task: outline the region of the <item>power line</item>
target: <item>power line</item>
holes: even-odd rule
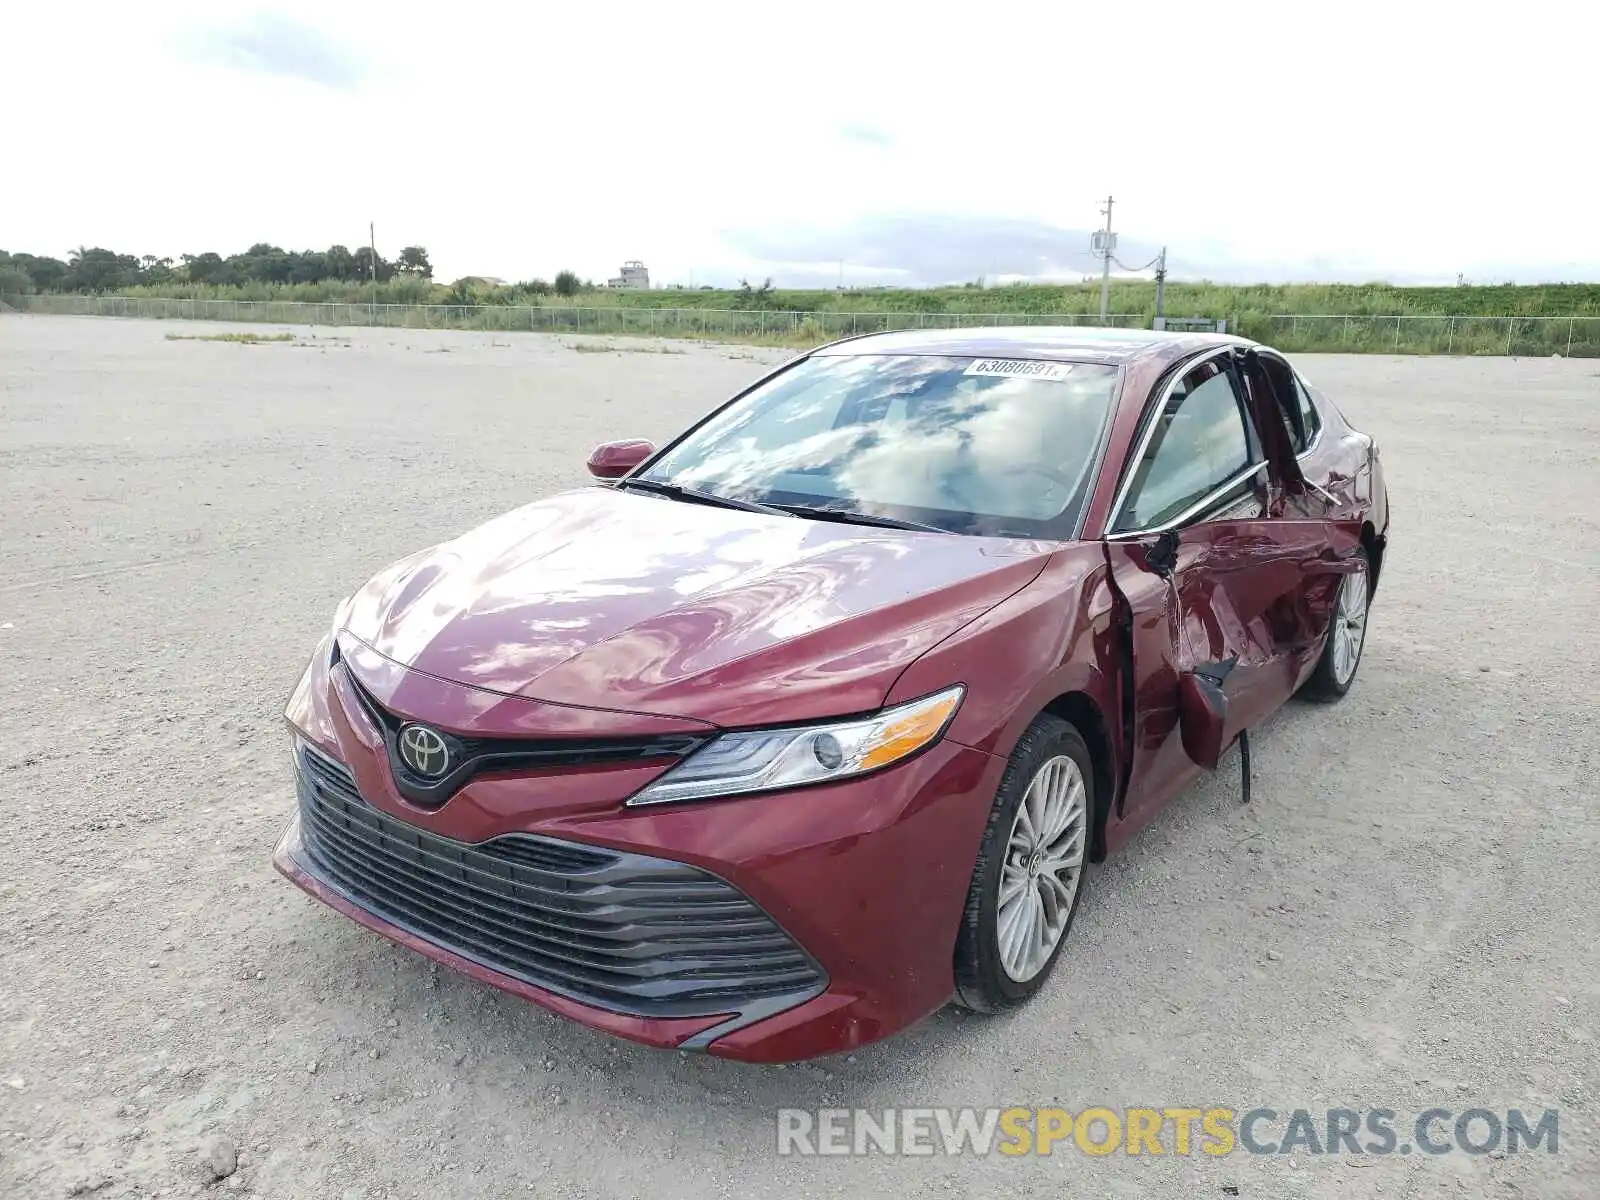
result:
[[[1130,267],[1113,257],[1112,260],[1117,266],[1125,271],[1132,272],[1141,272],[1149,269],[1160,263],[1164,255],[1164,251],[1153,257],[1149,262],[1138,267]]]

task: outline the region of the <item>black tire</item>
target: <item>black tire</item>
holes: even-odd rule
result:
[[[1339,624],[1339,605],[1350,582],[1356,576],[1347,576],[1341,580],[1339,598],[1336,602],[1316,668],[1298,693],[1302,699],[1320,703],[1333,703],[1341,699],[1348,693],[1357,675],[1364,652],[1367,618],[1370,611],[1371,584],[1368,560],[1363,556],[1363,570],[1359,573],[1365,585],[1365,595],[1359,642],[1354,664],[1341,681],[1336,664],[1336,630]]]
[[[1013,751],[996,794],[973,871],[955,953],[956,1000],[965,1008],[978,1012],[991,1013],[1023,1003],[1043,986],[1066,944],[1082,898],[1098,814],[1092,760],[1084,739],[1068,721],[1043,713],[1030,724]],[[1087,794],[1084,863],[1062,933],[1046,965],[1023,984],[1011,978],[1002,965],[997,920],[1000,878],[1017,811],[1033,778],[1048,761],[1062,755],[1072,758],[1081,773]]]

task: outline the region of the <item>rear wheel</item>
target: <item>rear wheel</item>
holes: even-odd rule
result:
[[[956,952],[955,970],[958,1001],[972,1010],[990,1012],[1024,1001],[1042,986],[1060,953],[1081,897],[1094,810],[1092,761],[1083,738],[1066,720],[1041,714],[1018,741],[998,790],[974,869]]]
[[[1307,699],[1330,702],[1340,699],[1348,692],[1359,665],[1364,645],[1370,596],[1370,584],[1367,560],[1363,555],[1359,570],[1344,577],[1317,668],[1304,686],[1301,693]]]

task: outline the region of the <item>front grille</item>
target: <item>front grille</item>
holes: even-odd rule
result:
[[[684,863],[519,833],[472,845],[442,837],[385,814],[363,801],[347,768],[304,745],[298,756],[297,779],[307,868],[366,909],[457,954],[544,989],[596,1006],[640,1016],[697,1016],[730,1012],[756,1001],[791,996],[797,1001],[820,990],[826,981],[820,969],[762,910],[727,882]]]
[[[472,737],[436,729],[448,748],[451,767],[442,778],[424,778],[413,773],[398,752],[398,737],[408,719],[382,706],[346,665],[345,674],[360,703],[383,735],[395,785],[408,801],[425,808],[438,808],[477,774],[497,771],[572,768],[604,764],[631,764],[680,759],[694,752],[708,740],[704,734],[676,734],[591,738],[540,738]]]

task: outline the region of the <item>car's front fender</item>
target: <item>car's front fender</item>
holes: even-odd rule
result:
[[[946,737],[1002,758],[1009,755],[1031,721],[1057,698],[1075,693],[1085,696],[1099,711],[1112,737],[1111,751],[1118,756],[1113,684],[1116,648],[1112,599],[1103,552],[1098,543],[1075,543],[1058,550],[1030,584],[923,654],[899,676],[886,701],[891,704],[961,682],[968,693]]]

